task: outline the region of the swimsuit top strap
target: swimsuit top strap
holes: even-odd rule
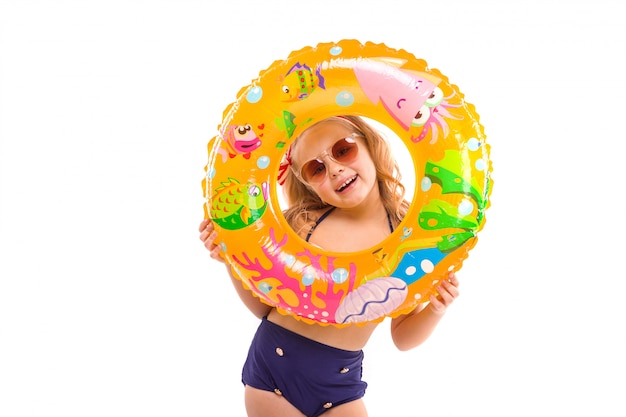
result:
[[[331,207],[330,209],[325,212],[319,217],[315,223],[310,229],[305,239],[307,243],[308,242],[313,232],[320,223],[337,207]],[[387,212],[387,217],[390,230],[392,234],[394,230],[393,226],[389,212]]]
[[[320,223],[337,207],[332,207],[324,213],[319,217],[315,223],[311,228],[308,233],[305,240],[308,242],[313,232]]]
[[[390,216],[389,212],[387,212],[387,217],[390,230],[390,231],[392,234],[394,230],[392,222]]]

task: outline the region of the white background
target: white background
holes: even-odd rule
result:
[[[237,92],[273,62],[302,47],[347,38],[376,42],[412,52],[443,72],[475,104],[492,150],[494,190],[486,224],[460,273],[462,295],[425,345],[405,354],[394,350],[385,321],[366,349],[367,404],[371,416],[624,416],[625,371],[623,175],[626,29],[620,1],[419,1],[319,0],[314,2],[233,0],[0,1],[0,416],[38,416],[244,416],[240,370],[257,321],[238,300],[222,267],[212,262],[198,239],[197,226],[203,216],[201,183],[207,158],[206,145]]]

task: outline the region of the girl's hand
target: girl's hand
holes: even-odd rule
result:
[[[439,314],[443,314],[447,309],[459,295],[459,289],[458,291],[459,282],[454,272],[450,272],[447,279],[442,280],[436,288],[439,296],[431,295],[430,298],[430,307],[433,312]]]
[[[200,239],[203,243],[206,249],[210,251],[210,256],[214,259],[223,262],[225,262],[223,258],[220,255],[221,247],[215,243],[217,236],[217,232],[215,231],[213,223],[209,219],[205,219],[199,224]]]

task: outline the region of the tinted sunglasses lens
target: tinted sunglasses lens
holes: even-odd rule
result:
[[[316,159],[308,161],[302,168],[301,173],[302,178],[307,182],[312,183],[320,182],[325,178],[326,174],[326,167],[323,161]]]
[[[332,159],[340,163],[347,163],[352,162],[356,158],[358,151],[358,146],[356,142],[353,138],[347,137],[336,142],[331,149]],[[302,168],[301,175],[304,180],[309,183],[318,183],[323,181],[326,176],[326,167],[324,162],[320,159],[314,159],[307,162]]]
[[[358,151],[358,147],[356,141],[352,138],[348,137],[340,140],[335,143],[332,148],[332,158],[338,162],[343,163],[347,163],[352,162],[356,158]]]

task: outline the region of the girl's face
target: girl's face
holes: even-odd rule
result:
[[[378,185],[375,166],[362,137],[358,135],[354,135],[352,130],[340,122],[326,121],[317,124],[306,130],[298,139],[292,151],[293,169],[300,174],[306,163],[312,160],[317,160],[317,177],[315,181],[308,181],[300,177],[323,201],[331,205],[342,208],[349,208],[354,207],[366,201],[371,197],[378,198]],[[356,156],[341,158],[342,152],[355,152],[335,146],[336,155],[333,159],[333,145],[345,138],[356,141]],[[340,163],[336,160],[345,160]]]

